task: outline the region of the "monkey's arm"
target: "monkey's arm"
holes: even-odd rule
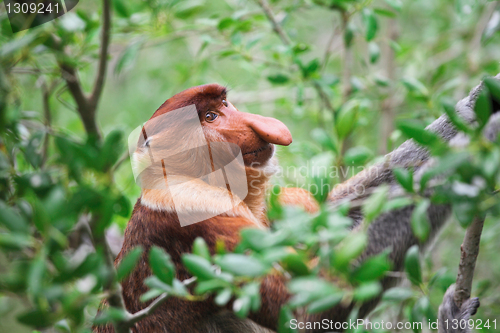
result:
[[[439,308],[438,319],[439,317],[439,333],[470,333],[471,331],[468,327],[468,321],[472,315],[476,313],[480,303],[478,298],[471,298],[464,302],[460,308],[457,307],[454,301],[455,284],[453,284],[448,289],[443,297],[443,301]]]

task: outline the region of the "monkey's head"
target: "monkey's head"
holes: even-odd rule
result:
[[[287,127],[280,121],[273,118],[241,112],[227,100],[227,89],[219,84],[208,84],[190,88],[175,95],[164,102],[152,116],[144,127],[138,143],[138,149],[146,147],[158,151],[162,150],[168,156],[174,155],[187,150],[208,145],[209,150],[214,142],[225,142],[239,147],[245,166],[259,167],[266,164],[273,156],[275,144],[286,146],[292,142],[292,137]],[[217,153],[211,150],[211,154]],[[194,113],[197,117],[195,120]]]
[[[273,158],[275,144],[288,146],[293,140],[287,127],[277,119],[241,112],[227,100],[226,88],[217,84],[210,84],[190,88],[175,95],[162,104],[144,126],[138,141],[133,160],[143,189],[165,189],[165,181],[168,182],[166,189],[172,193],[174,184],[185,184],[178,190],[186,192],[186,182],[201,180],[210,185],[220,184],[223,189],[227,183],[231,192],[242,199],[252,191],[246,181],[250,178],[256,179],[255,173],[263,174],[261,183],[266,182],[267,166],[272,166],[269,162]],[[245,189],[235,190],[243,181]],[[198,186],[194,192],[201,192],[202,186]]]

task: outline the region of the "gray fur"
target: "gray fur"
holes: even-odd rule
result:
[[[427,212],[431,227],[431,235],[426,243],[420,243],[413,234],[409,224],[414,206],[409,206],[401,209],[388,212],[378,217],[368,228],[368,246],[363,256],[366,257],[379,253],[387,248],[391,248],[390,258],[394,264],[394,270],[402,270],[405,253],[411,246],[418,244],[421,248],[431,241],[449,217],[452,209],[447,205],[439,205],[431,204]],[[390,193],[402,192],[395,181],[391,170],[396,167],[413,167],[415,171],[414,178],[417,185],[423,173],[434,164],[427,151],[410,139],[391,153],[387,155],[384,163],[374,166],[380,173],[377,178],[361,177],[361,181],[365,181],[365,188],[375,187],[385,183],[391,186]],[[480,302],[476,299],[471,299],[464,303],[460,311],[455,305],[453,299],[454,288],[452,285],[445,295],[439,312],[440,324],[445,320],[460,319],[468,318],[476,312]],[[426,128],[438,134],[453,146],[466,146],[470,140],[462,133],[458,133],[446,115],[443,115]],[[475,114],[473,110],[475,102],[483,85],[479,85],[471,91],[470,95],[459,102],[456,107],[456,111],[467,123],[473,123]],[[492,141],[496,139],[500,131],[500,112],[492,115],[484,131],[485,137]],[[362,306],[359,316],[364,316],[371,311],[379,300],[378,299]],[[396,284],[398,279],[387,277],[381,282],[385,290]],[[442,330],[440,325],[440,333],[466,333],[470,332],[467,328],[455,330]],[[363,222],[359,219],[355,221],[355,226]],[[500,79],[500,74],[494,78]]]
[[[471,332],[468,321],[472,315],[476,313],[480,303],[478,298],[472,298],[463,303],[460,309],[455,305],[454,298],[455,285],[453,284],[448,289],[439,308],[439,313],[438,317],[439,321],[439,325],[438,329],[439,333],[469,333]]]

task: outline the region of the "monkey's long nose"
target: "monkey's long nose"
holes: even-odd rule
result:
[[[285,124],[278,120],[274,118],[261,116],[259,115],[245,113],[244,117],[247,123],[259,136],[263,140],[269,143],[287,146],[292,142],[292,136]]]

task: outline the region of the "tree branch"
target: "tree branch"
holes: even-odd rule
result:
[[[382,156],[388,152],[388,144],[390,136],[394,129],[394,124],[396,101],[393,84],[395,77],[395,70],[396,66],[395,59],[395,53],[390,44],[391,41],[395,41],[399,35],[397,23],[396,19],[389,19],[386,29],[386,41],[383,45],[383,57],[386,77],[391,83],[387,96],[382,103],[382,112],[380,126],[380,133],[381,139],[379,147],[379,152]]]
[[[108,60],[108,52],[110,40],[111,18],[111,4],[110,0],[103,0],[103,20],[98,68],[92,93],[88,97],[84,92],[76,70],[74,66],[64,61],[64,57],[70,57],[65,52],[60,39],[54,35],[52,37],[55,48],[61,52],[64,56],[63,60],[59,60],[59,66],[62,71],[62,75],[67,85],[69,91],[77,104],[77,110],[85,128],[87,134],[96,136],[100,140],[101,136],[96,119],[97,107],[104,85]]]
[[[168,293],[164,293],[159,296],[150,304],[145,308],[133,314],[129,315],[128,319],[127,319],[126,323],[131,327],[137,322],[147,317],[153,313],[168,297]],[[192,277],[181,282],[187,286],[188,286],[198,279],[196,277]]]
[[[351,47],[347,43],[344,37],[343,50],[343,60],[342,83],[342,103],[345,103],[351,93],[351,83],[350,83],[352,63],[352,51]],[[342,25],[342,32],[345,34],[348,28],[350,17],[349,13],[344,10],[341,11]]]
[[[268,0],[256,0],[257,2],[264,12],[268,20],[271,24],[275,33],[277,34],[284,45],[289,46],[293,44],[291,40],[284,30],[280,26],[267,1]],[[320,84],[313,80],[313,85],[324,104],[327,109],[334,115],[335,111],[331,103],[327,94],[323,90]]]
[[[103,284],[103,291],[108,295],[107,299],[109,306],[119,309],[125,312],[127,317],[128,318],[132,316],[126,309],[122,293],[121,284],[116,281],[116,272],[112,253],[110,249],[104,233],[95,236],[94,231],[98,219],[97,215],[93,215],[89,223],[90,231],[94,246],[97,248],[98,244],[102,248],[103,252],[104,261],[109,273]],[[113,322],[115,333],[130,333],[130,325],[127,319],[124,320]]]
[[[463,302],[470,298],[473,278],[476,261],[479,251],[480,240],[484,223],[484,219],[480,218],[475,218],[471,225],[467,228],[464,238],[464,240],[461,246],[461,255],[457,277],[454,297],[454,301],[458,308],[460,308]]]
[[[42,154],[41,167],[44,168],[47,158],[48,149],[49,143],[49,133],[51,129],[52,119],[49,100],[54,88],[57,83],[57,79],[49,87],[45,81],[42,84],[42,99],[44,118],[44,124],[47,132],[45,134],[44,140],[42,148]]]
[[[110,40],[111,20],[111,0],[103,0],[103,22],[101,38],[101,43],[99,55],[99,61],[98,70],[93,90],[89,98],[90,104],[96,108],[104,86],[105,79],[108,60],[108,52]]]
[[[133,314],[128,318],[127,322],[130,326],[141,320],[147,317],[153,313],[168,297],[168,293],[163,293],[153,301],[150,305],[143,309]]]
[[[257,0],[258,3],[264,12],[269,21],[272,25],[273,29],[278,36],[285,45],[291,45],[292,43],[291,39],[289,37],[277,21],[267,1],[268,0]]]

